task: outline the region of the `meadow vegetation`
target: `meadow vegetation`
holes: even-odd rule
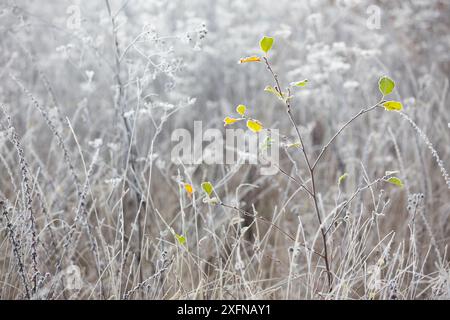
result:
[[[396,2],[356,0],[274,1],[209,0],[171,1],[154,0],[54,1],[4,0],[0,5],[0,299],[450,299],[449,239],[450,235],[450,107],[449,103],[450,45],[450,4],[441,0]],[[263,175],[253,164],[215,164],[174,162],[171,156],[173,131],[182,127],[193,133],[194,121],[201,121],[203,128],[240,128],[253,134],[277,128],[280,134],[280,157],[275,175]]]

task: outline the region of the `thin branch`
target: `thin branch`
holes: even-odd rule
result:
[[[380,104],[384,101],[380,101],[375,105],[365,109],[360,110],[360,111],[343,125],[335,134],[329,141],[326,145],[323,146],[321,151],[319,155],[315,161],[312,167],[312,170],[314,170],[316,166],[328,148],[331,144],[340,134],[343,130],[355,120],[364,114],[369,112],[380,106]]]
[[[316,214],[320,227],[324,249],[324,253],[323,257],[327,273],[328,286],[330,292],[332,289],[332,276],[330,263],[328,255],[328,251],[326,233],[325,227],[322,224],[322,220],[318,204],[316,193],[316,187],[315,182],[314,171],[309,159],[308,154],[299,129],[297,125],[294,120],[291,110],[290,99],[290,89],[288,89],[287,97],[284,97],[278,77],[272,68],[266,56],[263,58],[268,69],[271,73],[275,81],[276,85],[276,89],[278,93],[283,100],[286,106],[286,110],[291,123],[295,130],[299,141],[301,145],[301,149],[303,153],[305,160],[307,166],[309,171],[311,182],[312,187],[311,194],[313,201]]]

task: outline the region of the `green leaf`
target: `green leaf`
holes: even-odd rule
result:
[[[387,101],[383,103],[384,108],[389,111],[399,111],[403,109],[403,104],[397,101]]]
[[[387,180],[387,182],[388,182],[395,185],[400,187],[402,188],[404,186],[402,182],[399,178],[395,177],[392,177]]]
[[[292,96],[288,96],[288,94],[287,92],[283,92],[280,94],[277,89],[272,86],[269,85],[265,87],[264,91],[271,93],[274,95],[278,98],[285,103],[290,99],[292,98]]]
[[[184,236],[180,235],[179,235],[175,233],[175,237],[181,246],[182,245],[186,243],[186,238]]]
[[[379,81],[379,89],[381,93],[385,96],[391,93],[393,90],[395,86],[395,82],[393,80],[386,76],[382,77],[381,77]]]
[[[284,101],[284,100],[281,94],[272,86],[269,85],[265,87],[264,91],[274,94],[275,96],[279,98],[279,99]]]
[[[308,79],[304,79],[304,80],[296,82],[294,82],[290,83],[291,86],[295,86],[302,87],[306,86],[308,82]]]
[[[265,36],[260,40],[260,46],[261,50],[265,52],[266,53],[271,49],[274,41],[274,38]]]
[[[242,116],[244,116],[244,115],[246,111],[246,106],[241,104],[239,105],[238,105],[236,109],[237,113],[238,113]]]
[[[345,173],[339,177],[338,180],[338,185],[339,185],[348,177],[348,173]]]
[[[277,96],[277,97],[281,97],[279,92],[274,87],[270,85],[267,85],[264,90],[264,91],[269,92]]]
[[[213,187],[211,183],[209,182],[203,182],[201,185],[202,188],[205,193],[209,196],[210,196],[213,191]]]

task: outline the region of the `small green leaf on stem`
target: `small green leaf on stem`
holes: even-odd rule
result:
[[[209,196],[210,196],[213,191],[213,187],[211,183],[209,182],[203,182],[201,185],[202,188],[205,193]]]
[[[279,91],[272,86],[269,85],[265,87],[264,91],[268,92],[273,94],[281,100],[284,100],[282,96]]]
[[[272,47],[274,40],[274,38],[265,36],[260,40],[260,46],[261,50],[265,52],[267,55],[267,53]]]
[[[391,93],[393,90],[395,86],[395,82],[393,80],[386,76],[384,76],[380,78],[379,83],[379,89],[381,93],[385,96]]]
[[[401,188],[404,186],[402,182],[399,178],[395,177],[392,177],[386,180],[386,181],[397,186]]]
[[[175,237],[180,245],[184,245],[186,242],[186,238],[183,236],[175,233]]]
[[[304,80],[296,82],[293,82],[289,84],[292,86],[303,87],[307,85],[308,81],[308,79],[304,79]]]
[[[338,178],[338,185],[342,185],[340,184],[348,177],[348,173],[345,173]]]

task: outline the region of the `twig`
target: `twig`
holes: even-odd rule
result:
[[[371,111],[380,106],[380,104],[384,101],[380,101],[375,105],[365,109],[360,110],[360,111],[342,126],[329,141],[326,145],[323,146],[321,151],[319,155],[315,161],[312,167],[313,171],[328,148],[331,144],[339,135],[346,127],[359,117],[366,113],[370,112]]]
[[[332,289],[332,277],[331,268],[328,255],[328,251],[326,233],[325,227],[322,224],[322,219],[321,217],[316,194],[316,190],[314,172],[313,165],[312,167],[299,129],[297,125],[294,120],[291,110],[290,99],[290,91],[288,88],[288,96],[284,97],[278,77],[272,68],[266,56],[263,58],[268,69],[271,73],[275,81],[276,85],[276,89],[278,93],[284,102],[286,107],[286,111],[290,121],[294,128],[297,136],[302,148],[301,149],[303,153],[304,157],[310,176],[312,188],[310,192],[312,197],[316,214],[320,227],[323,242],[324,250],[324,255],[322,256],[324,260],[327,273],[328,286],[330,292]]]

